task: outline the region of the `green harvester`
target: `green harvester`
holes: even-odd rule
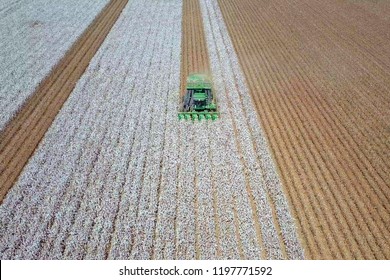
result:
[[[179,120],[208,120],[216,120],[219,116],[218,108],[217,106],[216,99],[213,93],[211,80],[204,74],[197,73],[193,73],[188,76],[187,80],[186,93],[183,98],[183,102],[179,111],[178,116]]]

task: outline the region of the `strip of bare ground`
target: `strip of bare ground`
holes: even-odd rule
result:
[[[378,77],[389,78],[379,66],[371,66],[375,60],[367,55],[359,56],[358,51],[370,45],[358,46],[348,35],[336,33],[334,26],[338,24],[345,26],[336,30],[346,30],[350,26],[341,18],[328,22],[328,15],[323,19],[314,13],[318,6],[313,3],[311,7],[297,8],[291,3],[268,3],[250,0],[238,1],[219,1],[223,15],[265,130],[281,172],[290,201],[301,228],[301,234],[306,246],[306,256],[310,258],[388,258],[390,241],[387,223],[389,219],[388,172],[386,145],[382,144],[389,135],[380,135],[379,127],[383,127],[382,120],[388,113],[381,105],[387,103],[386,90],[378,90],[383,87]],[[373,69],[364,76],[371,84],[370,88],[364,86],[362,77],[357,73],[352,78],[360,84],[360,88],[348,83],[351,79],[347,74],[355,73],[355,69],[362,71]],[[354,104],[355,109],[348,112],[346,108]],[[313,43],[302,49],[306,40]],[[349,71],[340,71],[344,67]],[[332,72],[339,75],[332,77]],[[353,36],[358,32],[350,32]],[[309,25],[305,20],[311,20]]]
[[[183,95],[185,90],[186,78],[190,73],[195,72],[210,73],[209,59],[206,44],[203,26],[200,8],[199,0],[187,0],[183,2],[182,34],[182,51],[181,74],[181,81],[180,94]]]
[[[0,202],[1,202],[18,177],[27,162],[39,144],[44,135],[86,68],[104,40],[129,0],[112,0],[107,5],[75,43],[52,71],[50,75],[45,78],[30,99],[28,99],[22,108],[14,118],[0,134]]]

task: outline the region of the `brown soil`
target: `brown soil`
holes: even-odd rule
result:
[[[199,0],[187,0],[183,2],[182,29],[182,50],[181,73],[181,84],[180,91],[181,95],[184,95],[186,83],[186,79],[189,74],[193,72],[200,72],[208,74],[210,73],[209,60],[204,32]]]
[[[36,90],[32,97],[27,100],[22,108],[15,117],[0,134],[0,202],[17,179],[23,168],[33,153],[59,111],[88,65],[90,61],[102,43],[128,1],[126,0],[112,0],[107,5],[75,43],[49,75],[44,79]]]
[[[354,3],[338,1],[284,0],[268,1],[246,0],[219,1],[221,9],[260,118],[275,158],[293,211],[298,223],[307,258],[320,259],[390,259],[390,253],[390,90],[390,37],[386,31],[390,29],[390,22],[382,16],[374,17],[369,15],[377,11],[367,3],[363,7]]]

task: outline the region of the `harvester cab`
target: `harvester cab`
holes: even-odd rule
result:
[[[213,93],[212,84],[211,80],[204,74],[195,73],[189,75],[187,79],[186,93],[183,98],[183,102],[179,111],[178,116],[179,120],[204,120],[202,119],[211,120],[215,120],[218,118],[219,114],[217,106],[216,99]]]

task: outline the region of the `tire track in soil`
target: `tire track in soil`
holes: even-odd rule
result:
[[[76,83],[84,72],[90,61],[104,40],[129,0],[111,0],[94,20],[83,34],[69,50],[53,70],[50,75],[45,78],[30,99],[29,98],[15,117],[0,134],[0,201],[1,202],[18,177],[27,162],[36,149],[47,130],[72,91]]]

